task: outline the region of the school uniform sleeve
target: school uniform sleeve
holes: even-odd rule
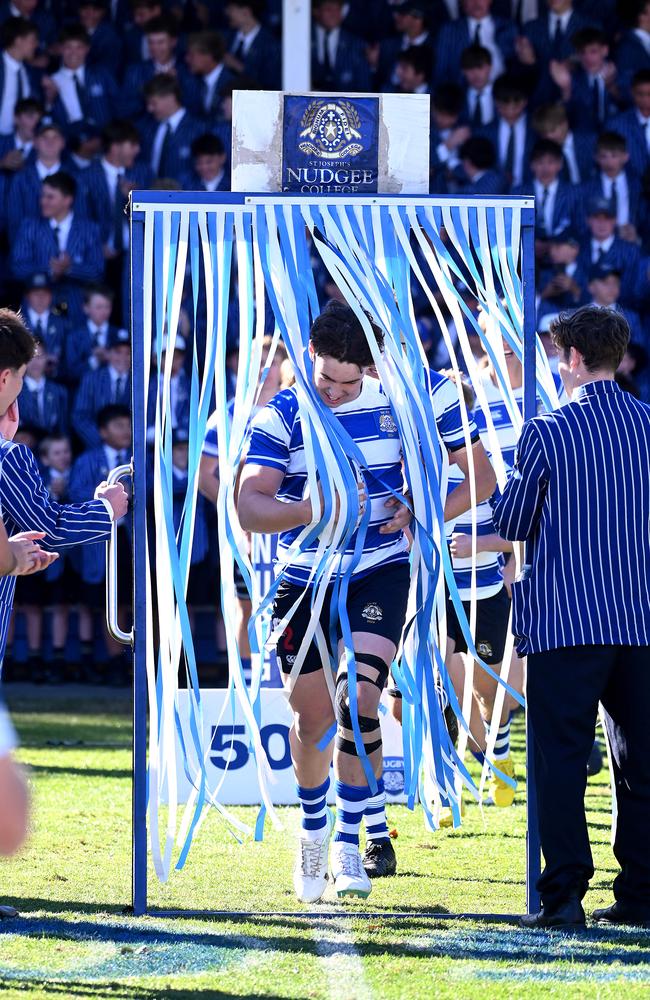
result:
[[[498,492],[489,500],[493,510],[493,519],[496,532],[508,540],[526,540],[534,533],[538,524],[549,481],[549,472],[541,437],[535,419],[525,423],[518,445],[515,465],[502,494],[498,496]]]
[[[33,454],[25,445],[15,445],[8,450],[3,462],[0,480],[0,497],[3,514],[11,518],[21,529],[46,532],[43,544],[54,549],[62,547],[107,539],[110,531],[111,519],[102,499],[76,505],[61,505],[53,501],[45,487]]]
[[[289,391],[277,396],[266,405],[255,418],[252,424],[246,463],[266,466],[286,472],[290,459],[290,447],[292,424],[298,406],[294,394]],[[293,399],[295,406],[291,405]]]
[[[461,406],[457,389],[455,385],[450,379],[431,372],[431,395],[437,428],[441,438],[449,451],[454,451],[468,446],[463,427]],[[472,416],[468,413],[469,436],[471,445],[479,439],[479,432]]]

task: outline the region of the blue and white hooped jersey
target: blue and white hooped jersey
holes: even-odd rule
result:
[[[481,383],[487,400],[490,413],[501,450],[507,473],[513,468],[517,443],[519,435],[513,424],[500,387],[494,383],[487,370],[481,374]],[[474,414],[477,426],[485,447],[488,448],[489,442],[486,417],[481,407],[477,404]],[[523,413],[523,386],[512,390],[513,396],[519,410]]]
[[[403,532],[386,535],[379,533],[379,527],[392,518],[392,511],[384,502],[392,496],[391,490],[401,492],[403,488],[401,441],[386,398],[376,380],[366,376],[358,398],[331,409],[333,413],[359,447],[367,464],[363,474],[370,503],[370,517],[361,557],[355,568],[356,575],[379,566],[408,560],[408,542]],[[301,501],[308,479],[298,401],[295,386],[277,394],[260,412],[253,421],[246,462],[274,468],[285,474],[276,498],[285,502]],[[316,541],[293,559],[287,568],[286,577],[289,582],[304,585],[308,579],[318,545]],[[302,529],[296,528],[279,534],[278,557],[282,560]],[[345,571],[352,559],[356,537],[356,532],[350,541],[341,561],[341,570]]]

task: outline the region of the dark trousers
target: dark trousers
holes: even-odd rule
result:
[[[622,869],[613,884],[615,899],[650,913],[650,851],[647,844],[650,833],[650,647],[585,645],[530,654],[527,667],[527,702],[534,733],[534,753],[541,845],[546,865],[537,885],[547,912],[572,893],[583,897],[594,871],[584,808],[588,758],[593,742],[599,700],[605,711],[605,721],[613,762],[618,813],[613,851]]]

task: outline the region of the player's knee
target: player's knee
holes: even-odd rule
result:
[[[318,744],[322,738],[331,726],[334,721],[334,717],[332,712],[325,712],[321,711],[320,713],[308,712],[302,712],[294,715],[293,728],[296,738],[302,745],[311,746]]]
[[[356,684],[357,704],[357,709],[359,716],[377,718],[378,712],[378,706],[381,693],[374,685],[364,682],[360,682]]]

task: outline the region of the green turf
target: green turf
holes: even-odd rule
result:
[[[468,808],[461,831],[425,832],[420,814],[393,806],[388,817],[398,831],[399,877],[374,883],[370,899],[339,903],[328,894],[317,919],[291,918],[281,912],[301,910],[291,892],[292,837],[269,828],[264,843],[237,843],[213,813],[202,828],[184,869],[163,886],[150,874],[150,904],[165,908],[270,911],[279,915],[219,920],[134,918],[123,913],[130,898],[130,704],[112,692],[92,691],[87,698],[65,689],[53,692],[24,687],[7,690],[23,743],[20,756],[30,767],[34,798],[33,834],[20,857],[0,863],[0,898],[20,908],[21,918],[0,924],[0,997],[104,997],[119,998],[196,997],[412,998],[565,997],[650,997],[649,933],[593,928],[576,937],[521,931],[512,923],[431,918],[427,913],[516,913],[524,910],[525,838],[524,782],[512,810]],[[610,804],[605,773],[589,784],[588,805],[597,870],[587,901],[588,909],[611,901],[610,885],[616,869],[609,845]],[[279,810],[288,831],[296,830],[296,809]],[[515,749],[521,763],[524,736],[520,722],[515,732]],[[332,919],[330,913],[362,914],[371,910],[373,918]],[[255,810],[236,809],[238,816],[252,823]],[[399,921],[387,915],[393,910],[403,914]]]

